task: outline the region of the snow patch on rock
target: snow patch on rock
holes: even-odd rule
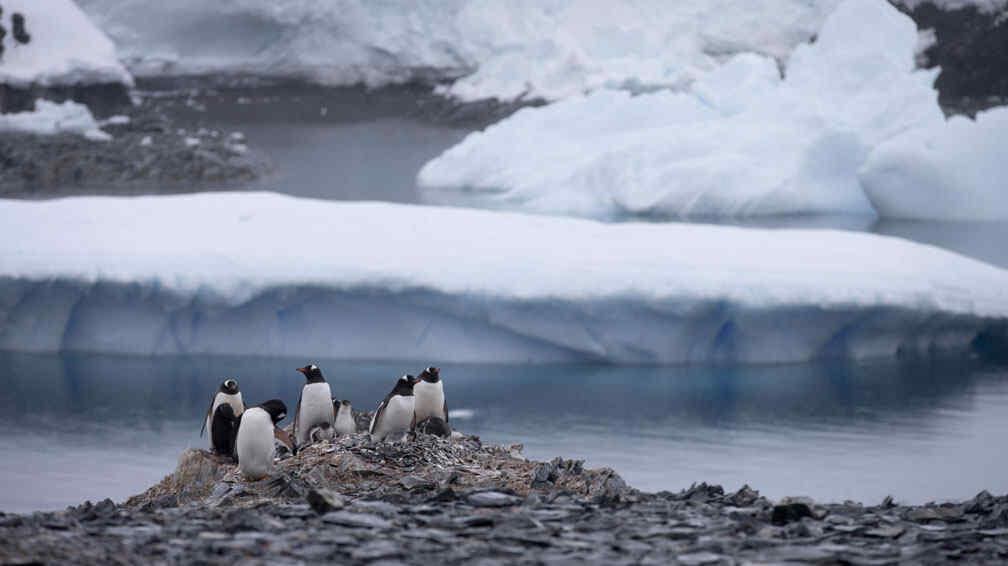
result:
[[[107,141],[112,138],[109,134],[101,130],[99,124],[86,106],[70,101],[56,103],[41,99],[36,101],[34,111],[8,114],[0,114],[0,131],[27,133],[42,135],[53,135],[65,133],[81,135],[89,139],[100,141]]]
[[[117,83],[132,87],[133,79],[117,58],[114,43],[97,28],[72,0],[3,0],[4,27],[10,32],[9,18],[14,13],[25,15],[27,32],[32,36],[27,44],[16,43],[9,34],[5,40],[5,48],[0,64],[0,83],[16,87],[39,86],[61,86],[85,84]]]

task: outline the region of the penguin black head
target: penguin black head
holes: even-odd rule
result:
[[[408,396],[413,396],[413,387],[416,379],[413,375],[406,374],[398,380],[392,392],[393,395]]]
[[[239,392],[238,382],[234,379],[225,379],[221,384],[219,390],[222,393],[233,395]]]
[[[352,406],[351,405],[350,401],[346,400],[342,400],[332,399],[334,410],[338,412],[342,408],[344,410]]]
[[[314,364],[310,364],[296,370],[304,375],[308,383],[321,383],[326,381],[319,368]]]
[[[287,414],[287,408],[283,401],[276,399],[272,399],[260,404],[259,407],[269,413],[274,424],[275,425],[284,419]]]
[[[440,381],[439,368],[431,366],[432,367],[428,367],[422,371],[416,381],[424,381],[430,383],[436,383]]]

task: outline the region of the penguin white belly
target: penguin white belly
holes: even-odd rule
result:
[[[272,471],[275,447],[274,442],[274,424],[268,412],[255,406],[244,412],[237,435],[236,446],[239,470],[246,479],[255,480],[263,478]]]
[[[371,435],[373,440],[380,441],[392,436],[404,433],[410,429],[414,408],[414,397],[397,395],[390,398],[387,405],[381,414],[381,418],[376,422],[377,414],[373,417],[371,425]]]
[[[340,434],[352,434],[356,433],[356,422],[353,417],[351,409],[341,409],[336,416],[335,431]]]
[[[445,400],[443,390],[443,382],[439,381],[435,383],[431,383],[423,381],[420,381],[414,385],[414,390],[416,421],[418,423],[429,417],[437,417],[447,421],[447,416],[444,413]]]
[[[330,384],[324,383],[311,383],[305,384],[302,391],[298,424],[297,439],[298,445],[307,443],[312,427],[326,423],[330,428],[333,423],[333,408]]]
[[[211,449],[213,447],[213,432],[212,425],[213,415],[218,407],[222,404],[226,403],[232,406],[235,416],[241,417],[244,407],[240,390],[237,394],[230,394],[219,392],[215,395],[214,400],[209,413],[206,419],[206,425],[205,427],[208,432],[208,437]]]

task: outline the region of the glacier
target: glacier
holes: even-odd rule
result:
[[[145,0],[79,0],[80,5],[113,39],[131,71],[139,76],[238,73],[303,78],[331,85],[363,84],[377,86],[415,81],[445,81],[441,93],[465,101],[484,99],[558,99],[605,86],[645,89],[685,84],[714,67],[728,54],[753,51],[784,60],[794,46],[809,39],[839,0],[706,0],[702,2],[668,2],[664,0],[630,0],[602,3],[592,0],[462,0],[309,2],[302,0],[178,0],[156,3]]]
[[[119,84],[132,87],[134,79],[118,59],[114,44],[87,16],[72,0],[4,0],[2,5],[6,22],[14,12],[24,14],[26,21],[26,28],[32,39],[26,44],[16,44],[9,35],[4,42],[6,48],[0,61],[0,84],[23,88],[31,86],[52,87],[93,84]]]
[[[966,352],[978,336],[1000,336],[1008,316],[1008,271],[940,249],[894,238],[831,230],[763,229],[676,223],[603,223],[592,220],[438,207],[321,201],[264,193],[207,193],[156,197],[77,197],[44,202],[0,200],[0,349],[26,351],[80,351],[149,354],[205,353],[482,362],[539,362],[584,361],[621,363],[786,362],[834,357],[867,358]]]
[[[975,120],[960,116],[952,117],[946,122],[916,129],[882,143],[871,154],[859,172],[861,183],[874,208],[883,216],[924,219],[995,220],[1008,218],[1008,187],[1005,182],[1005,174],[1008,170],[1008,106],[977,113]]]
[[[786,214],[903,215],[892,207],[877,208],[858,174],[874,150],[914,129],[942,128],[945,120],[932,85],[938,70],[919,70],[913,65],[918,36],[914,22],[882,0],[846,0],[829,15],[815,41],[795,48],[781,77],[774,60],[757,54],[736,55],[680,92],[665,91],[636,95],[623,91],[601,90],[537,108],[527,108],[469,137],[426,164],[418,174],[418,182],[428,202],[610,219],[625,217],[737,217]]]

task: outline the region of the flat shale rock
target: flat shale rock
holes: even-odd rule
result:
[[[854,503],[823,504],[801,497],[772,502],[748,486],[727,494],[721,486],[700,483],[677,493],[644,493],[628,488],[614,471],[586,469],[581,462],[561,459],[541,463],[524,459],[519,446],[484,446],[478,438],[455,433],[449,440],[423,434],[403,443],[372,443],[364,433],[319,443],[279,461],[272,477],[256,482],[242,481],[231,463],[198,449],[182,454],[177,470],[151,489],[119,505],[108,500],[56,512],[13,515],[0,513],[0,563],[77,563],[81,564],[198,563],[493,564],[529,563],[664,564],[822,563],[827,564],[941,564],[945,563],[998,564],[1008,561],[1008,497],[983,492],[961,504],[902,506],[888,498],[875,508]]]

